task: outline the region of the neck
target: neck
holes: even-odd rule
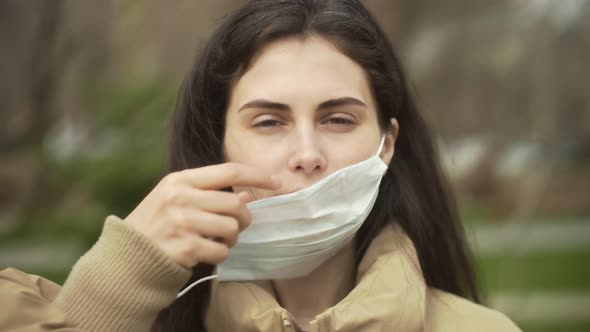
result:
[[[273,281],[273,285],[279,304],[291,314],[299,326],[304,330],[309,330],[309,323],[317,315],[336,304],[341,300],[354,288],[356,276],[356,272],[354,269],[354,241],[350,241],[352,242],[342,249],[334,256],[325,262],[310,274],[302,277],[292,279],[278,280]]]

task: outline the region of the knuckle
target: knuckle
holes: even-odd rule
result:
[[[180,197],[182,196],[179,190],[174,190],[171,188],[164,190],[163,195],[162,193],[164,202],[169,203],[176,203],[180,201]]]
[[[171,225],[177,228],[180,227],[184,227],[184,223],[185,219],[184,213],[179,209],[173,208],[167,209],[167,213],[166,211],[168,221]]]
[[[170,241],[174,239],[178,238],[179,233],[177,227],[170,227],[170,223],[166,221],[164,225],[159,229],[158,230],[156,235],[155,233],[155,237],[160,238],[165,240],[163,241]]]
[[[188,260],[188,259],[192,259],[191,260],[195,258],[195,252],[197,252],[198,248],[195,248],[195,246],[187,242],[181,247],[180,254],[181,256]]]
[[[179,179],[179,172],[172,172],[174,173],[170,173],[165,176],[162,181],[164,184],[171,185],[178,183]]]

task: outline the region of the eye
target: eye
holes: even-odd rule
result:
[[[273,127],[282,125],[282,123],[280,121],[272,119],[267,119],[254,124],[254,127]]]
[[[354,122],[346,118],[340,117],[333,117],[325,121],[325,123],[333,125],[349,125],[354,124]]]

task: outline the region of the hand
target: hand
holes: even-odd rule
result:
[[[171,173],[164,177],[133,211],[125,219],[130,225],[153,241],[176,262],[188,268],[192,267],[201,262],[212,264],[218,264],[226,259],[229,248],[236,244],[239,233],[250,224],[250,214],[245,205],[254,199],[246,192],[235,193],[220,191],[219,189],[234,186],[243,186],[267,189],[277,189],[281,186],[279,180],[263,174],[259,169],[247,165],[235,163],[226,163]]]

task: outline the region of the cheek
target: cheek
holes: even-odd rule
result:
[[[244,130],[235,130],[231,132],[228,131],[225,136],[224,147],[225,154],[224,152],[225,161],[232,162],[241,163],[269,170],[273,170],[279,162],[280,156],[277,150],[280,150],[275,142],[269,146],[269,144],[263,144],[260,139]]]
[[[238,143],[232,144],[228,142],[225,147],[226,152],[225,157],[227,162],[231,162],[240,163],[263,168],[266,166],[271,165],[276,158],[273,154],[260,148],[257,144],[249,144],[243,139]]]

